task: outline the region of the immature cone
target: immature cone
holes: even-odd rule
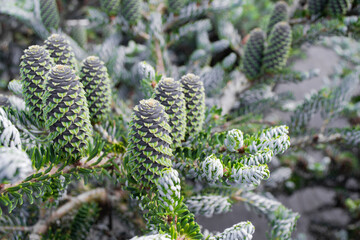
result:
[[[85,26],[78,24],[71,28],[70,36],[78,43],[80,47],[85,47],[87,43],[87,31],[85,27]]]
[[[42,46],[34,45],[25,50],[23,55],[21,58],[20,69],[22,88],[23,96],[27,107],[30,113],[33,117],[43,123],[43,110],[44,106],[43,102],[43,98],[45,90],[46,79],[47,75],[51,68],[53,64],[53,62],[47,50]]]
[[[180,13],[181,9],[185,6],[185,0],[168,0],[168,7],[169,11],[177,14]]]
[[[265,44],[265,33],[259,28],[257,28],[251,31],[250,36],[245,46],[244,56],[243,61],[243,71],[247,78],[251,80],[259,76],[261,72],[261,69],[264,52]]]
[[[182,88],[179,81],[176,81],[172,78],[166,78],[161,80],[156,87],[155,92],[155,99],[159,101],[165,108],[166,113],[169,115],[169,124],[172,130],[171,135],[173,142],[176,146],[180,145],[185,136],[186,128],[186,109],[184,95],[182,91]]]
[[[195,135],[201,131],[203,126],[205,115],[205,96],[203,84],[199,77],[193,74],[187,74],[181,78],[181,83],[183,90],[185,98],[186,103],[187,119],[187,133],[191,136]]]
[[[121,0],[100,0],[101,8],[108,16],[115,16],[119,13],[120,9]],[[122,1],[127,1],[125,0],[124,0]]]
[[[159,177],[160,171],[164,168],[172,166],[171,158],[172,156],[172,151],[170,147],[172,143],[170,135],[171,129],[168,123],[168,117],[163,106],[157,101],[153,99],[149,99],[147,100],[141,100],[139,104],[133,108],[134,110],[130,124],[128,152],[129,159],[127,164],[127,168],[129,172],[129,178],[135,181],[144,187],[149,187],[156,183],[156,179]]]
[[[324,12],[326,5],[327,4],[329,0],[308,0],[308,8],[311,16],[316,15],[323,13],[321,12]]]
[[[351,1],[349,0],[329,0],[329,5],[328,3],[329,8],[329,12],[331,16],[340,16],[346,14],[346,13],[349,9],[351,5]]]
[[[48,30],[53,29],[57,29],[59,25],[60,17],[59,19],[59,14],[56,2],[56,0],[40,0],[40,13],[42,21],[45,26]]]
[[[87,142],[92,132],[89,116],[89,112],[83,87],[75,73],[75,71],[69,66],[61,65],[57,65],[53,67],[48,75],[46,87],[44,117],[46,120],[46,126],[50,131],[49,137],[53,142],[56,152],[72,159],[76,160],[84,156],[87,149]]]
[[[68,41],[62,36],[58,34],[53,34],[46,40],[45,41],[45,46],[49,53],[51,58],[53,58],[55,64],[64,65],[68,65],[75,69],[75,57],[71,47]]]
[[[281,22],[276,24],[270,35],[268,45],[265,51],[263,62],[263,66],[266,72],[274,73],[281,70],[286,64],[290,49],[291,45],[292,37],[292,33],[290,25],[286,22]]]
[[[83,61],[80,76],[80,80],[84,87],[86,99],[87,99],[90,116],[91,121],[96,123],[101,121],[106,118],[107,114],[110,112],[111,102],[111,95],[110,80],[108,75],[107,70],[103,62],[99,58],[94,56],[90,56]]]
[[[283,1],[280,1],[276,3],[271,16],[269,22],[267,29],[267,34],[269,35],[276,24],[283,21],[288,21],[288,5],[287,3]]]
[[[125,0],[121,1],[121,8],[122,16],[131,24],[136,24],[139,19],[140,19],[141,15],[141,0]]]

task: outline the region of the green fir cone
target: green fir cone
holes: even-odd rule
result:
[[[265,71],[270,73],[274,73],[280,71],[286,64],[287,60],[290,50],[292,38],[292,31],[290,25],[286,22],[281,22],[276,24],[273,30],[270,35],[268,45],[265,51],[263,61],[263,66]]]
[[[176,14],[180,13],[181,9],[185,6],[186,1],[184,0],[168,0],[168,7],[169,11]]]
[[[121,1],[119,0],[100,0],[101,8],[108,16],[116,16],[120,11],[120,7]],[[125,1],[127,0],[122,0]]]
[[[44,25],[48,30],[53,29],[57,29],[59,25],[60,20],[59,15],[58,9],[57,7],[56,0],[40,0],[40,13],[42,21]]]
[[[141,0],[126,0],[122,1],[121,2],[121,8],[122,16],[131,24],[136,24],[139,19],[140,19],[141,15],[141,4],[142,4]]]
[[[130,122],[129,141],[127,155],[129,158],[126,167],[129,173],[129,180],[134,181],[142,187],[152,187],[156,182],[162,168],[172,167],[172,148],[171,150],[172,141],[170,135],[171,129],[168,123],[168,117],[163,106],[156,100],[151,99],[146,100],[141,100],[139,104],[134,107],[134,111],[132,117],[132,121]]]
[[[89,56],[83,61],[81,70],[80,75],[80,80],[84,87],[85,95],[87,99],[90,116],[91,121],[95,123],[99,122],[105,119],[110,111],[111,103],[111,92],[110,81],[107,70],[103,63],[98,57],[94,56]]]
[[[243,62],[242,68],[244,73],[249,80],[255,79],[257,77],[261,74],[261,69],[264,52],[265,46],[265,33],[259,28],[255,28],[257,29],[252,30],[250,34],[250,36],[245,46]]]
[[[87,42],[87,30],[84,25],[78,24],[74,26],[72,26],[71,30],[70,35],[79,45],[79,46],[84,48],[86,46]]]
[[[287,3],[283,1],[280,1],[276,3],[269,21],[267,29],[267,34],[269,35],[271,32],[273,28],[277,23],[285,21],[288,21],[288,7],[289,7]]]
[[[309,12],[311,16],[317,15],[323,13],[325,9],[328,2],[328,0],[309,0],[308,2],[308,6]]]
[[[167,78],[160,80],[155,90],[155,99],[159,101],[165,108],[166,113],[169,115],[169,124],[172,129],[171,134],[172,139],[175,146],[180,146],[181,142],[185,137],[186,127],[186,109],[184,96],[180,82],[176,81],[172,78]]]
[[[62,65],[68,65],[75,69],[76,63],[75,57],[71,47],[69,43],[64,37],[59,34],[53,34],[46,40],[45,41],[45,46],[49,53],[51,58],[53,58],[55,64]]]
[[[72,160],[77,160],[85,155],[87,148],[87,143],[92,132],[89,116],[89,112],[83,86],[80,82],[74,71],[70,66],[62,65],[57,65],[49,72],[46,85],[44,118],[46,119],[46,126],[50,131],[49,137],[53,142],[55,151],[66,158],[70,158]]]
[[[203,126],[205,115],[205,95],[203,83],[200,79],[200,77],[190,73],[186,75],[181,78],[181,83],[183,90],[186,103],[187,119],[187,128],[186,132],[191,136],[195,135],[201,131]]]
[[[22,91],[26,106],[27,106],[30,113],[33,117],[43,123],[43,110],[44,106],[43,101],[44,92],[45,92],[46,77],[52,66],[54,64],[47,50],[42,46],[34,45],[25,50],[23,55],[21,58],[20,69],[21,79],[23,91]]]
[[[339,16],[345,15],[351,6],[351,1],[349,0],[329,0],[328,8],[329,10],[329,14],[334,17]]]

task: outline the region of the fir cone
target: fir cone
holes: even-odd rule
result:
[[[141,100],[139,104],[134,107],[134,111],[132,117],[132,121],[130,122],[129,141],[127,155],[129,158],[126,167],[129,173],[129,180],[135,181],[139,185],[143,187],[149,187],[156,183],[156,181],[160,174],[160,171],[164,168],[172,166],[172,151],[170,147],[172,143],[170,135],[171,129],[168,123],[168,117],[163,106],[156,100],[151,99],[146,100]]]
[[[50,131],[50,138],[53,142],[55,151],[60,154],[70,158],[73,160],[77,160],[85,155],[87,148],[87,142],[91,134],[92,130],[89,118],[89,112],[83,87],[75,73],[75,71],[69,66],[61,65],[57,65],[52,68],[48,75],[46,87],[44,117],[46,120],[46,126]]]
[[[47,50],[42,46],[34,45],[25,50],[23,56],[21,57],[20,70],[23,96],[27,107],[31,115],[41,123],[43,120],[43,110],[44,106],[43,102],[43,98],[45,90],[46,79],[47,75],[51,68],[54,63],[49,54]]]
[[[121,1],[119,0],[100,0],[101,8],[108,16],[116,16],[120,11],[120,7]],[[124,0],[122,1],[127,1],[125,0]]]
[[[156,87],[155,92],[155,99],[159,101],[165,108],[165,112],[169,115],[169,124],[171,128],[171,136],[176,147],[180,145],[185,136],[186,128],[186,109],[184,95],[181,87],[180,82],[176,81],[172,78],[165,78],[160,81]]]
[[[111,93],[110,80],[108,75],[107,70],[103,62],[99,58],[94,56],[90,56],[83,61],[80,76],[80,80],[84,87],[85,95],[87,99],[90,116],[91,121],[96,123],[101,121],[105,119],[107,115],[110,111],[111,103]]]
[[[286,22],[281,22],[276,24],[273,30],[270,35],[268,45],[265,51],[263,62],[263,66],[266,72],[274,73],[281,70],[286,64],[290,49],[291,45],[292,37],[292,33],[290,25]]]
[[[48,30],[53,29],[57,29],[59,25],[60,17],[59,19],[59,14],[56,2],[56,0],[40,0],[40,13],[42,21],[44,25]]]
[[[311,16],[316,15],[323,13],[325,9],[328,2],[328,0],[309,0],[308,4],[308,8]]]
[[[122,16],[131,24],[136,24],[139,19],[140,19],[141,15],[141,4],[142,4],[141,0],[125,0],[121,1],[121,8]]]
[[[243,71],[246,76],[249,80],[253,79],[257,77],[261,74],[261,69],[263,58],[265,46],[265,33],[259,28],[255,28],[257,29],[252,30],[250,34],[249,40],[247,42],[245,46],[243,64]]]
[[[87,31],[85,27],[85,26],[78,24],[71,28],[70,36],[79,44],[79,46],[84,48],[86,46],[87,42]]]
[[[331,16],[338,16],[345,15],[347,11],[348,11],[351,6],[351,1],[349,0],[329,0],[329,5],[328,3],[329,11],[329,12]]]
[[[185,6],[185,0],[168,0],[168,7],[169,11],[176,14],[180,13],[181,9]]]
[[[46,40],[45,41],[45,46],[49,53],[51,58],[53,58],[55,64],[64,65],[68,65],[75,69],[76,62],[74,54],[70,45],[68,41],[62,36],[58,34],[53,34]]]
[[[271,16],[269,22],[267,29],[267,34],[269,35],[276,24],[283,21],[288,21],[288,7],[289,7],[287,3],[283,1],[280,1],[276,3]]]
[[[193,74],[187,74],[181,78],[181,83],[183,90],[186,103],[187,119],[187,133],[191,136],[195,135],[201,131],[203,126],[205,115],[205,96],[203,84],[199,77]]]

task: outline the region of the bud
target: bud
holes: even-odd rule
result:
[[[223,175],[223,170],[224,172],[223,166],[220,160],[213,154],[209,156],[200,164],[201,168],[201,177],[205,179],[209,182],[215,182],[221,179]]]
[[[241,148],[242,148],[244,144],[243,133],[238,129],[233,129],[229,131],[228,130],[224,144],[228,151],[232,152],[236,152]]]

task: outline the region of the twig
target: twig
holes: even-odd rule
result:
[[[53,223],[67,214],[74,209],[80,208],[82,204],[90,202],[99,202],[103,203],[107,202],[108,196],[106,189],[102,188],[97,188],[81,194],[78,196],[73,198],[68,202],[60,207],[47,218],[48,219],[38,221],[33,227],[33,230],[30,236],[30,240],[40,240],[42,234],[46,233],[46,232],[49,227],[49,225]]]
[[[312,136],[307,136],[296,138],[292,138],[291,141],[291,146],[294,147],[301,147],[306,145],[317,144],[321,144],[334,142],[338,141],[342,139],[342,135],[338,133],[327,136],[322,135],[324,134],[316,134]]]
[[[157,60],[156,61],[156,69],[159,73],[164,74],[165,74],[165,67],[162,54],[159,41],[157,40],[155,40],[155,51]]]
[[[23,226],[0,226],[0,232],[7,231],[21,231],[28,232],[33,230],[33,227]]]
[[[75,167],[79,167],[88,169],[92,169],[95,167],[91,165],[96,162],[99,158],[100,157],[96,157],[87,162],[88,159],[86,158],[81,159],[78,163],[69,165],[62,169],[62,174],[65,174],[71,172]],[[1,186],[0,187],[0,194],[6,193],[8,188],[14,187],[26,181],[22,180],[21,180],[17,182],[12,184],[5,184]],[[62,165],[57,165],[59,166],[55,166],[46,174],[50,176],[56,173],[57,173],[61,166]],[[96,166],[98,167],[102,165],[106,164],[109,159],[109,156],[105,156]],[[43,173],[47,170],[45,169],[41,171],[35,171],[31,174],[28,176],[31,176],[38,173]],[[35,178],[27,182],[35,182],[38,180]]]

